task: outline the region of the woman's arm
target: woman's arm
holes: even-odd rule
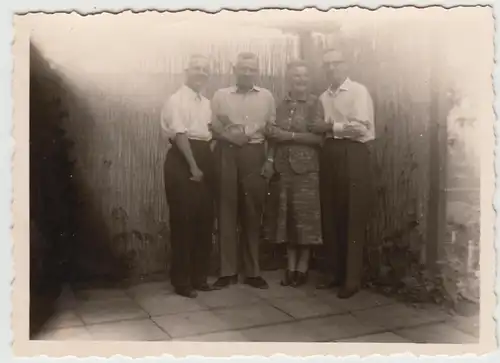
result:
[[[318,145],[322,143],[323,139],[323,135],[321,135],[313,133],[294,133],[292,141],[293,142],[300,144],[311,145]]]
[[[292,140],[293,134],[295,133],[288,131],[284,130],[278,126],[274,124],[268,124],[266,128],[266,135],[275,142],[284,142]]]
[[[304,133],[287,131],[280,128],[276,126],[269,126],[267,133],[269,138],[275,142],[281,143],[282,142],[291,142],[301,144],[319,144],[323,141],[323,136],[314,133],[306,132]]]
[[[322,135],[317,135],[311,132],[294,132],[285,130],[281,128],[275,123],[268,125],[266,129],[266,133],[269,138],[275,142],[290,142],[302,144],[320,144],[322,141]],[[316,113],[309,116],[315,119],[320,119],[324,118],[323,107],[318,102],[318,106],[315,105],[314,110]],[[280,114],[279,109],[277,114]]]

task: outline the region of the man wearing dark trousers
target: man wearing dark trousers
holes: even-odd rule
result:
[[[275,119],[275,103],[272,94],[267,90],[255,85],[259,63],[255,53],[240,53],[234,68],[236,79],[236,86],[218,90],[214,95],[212,101],[212,130],[217,141],[215,149],[215,159],[218,191],[216,203],[218,214],[220,261],[220,278],[215,282],[214,287],[220,289],[238,281],[240,255],[242,256],[244,280],[246,284],[256,288],[268,288],[268,283],[260,276],[259,256],[260,230],[265,199],[267,182],[261,173],[266,164],[266,152],[264,131],[268,123],[273,123]]]
[[[338,293],[339,298],[349,298],[359,290],[361,282],[364,243],[370,203],[369,144],[375,137],[374,111],[372,99],[366,87],[348,78],[348,68],[343,54],[339,49],[325,51],[323,58],[324,69],[331,86],[320,96],[325,112],[325,120],[315,123],[313,130],[326,136],[320,160],[320,190],[321,194],[323,235],[326,255],[324,268],[325,280],[319,284],[317,288],[341,287]]]
[[[197,291],[207,291],[212,289],[207,282],[214,216],[213,211],[213,162],[210,144],[212,136],[209,127],[211,116],[210,102],[200,93],[208,78],[208,60],[202,55],[191,56],[186,72],[185,84],[168,100],[162,112],[161,121],[162,131],[171,139],[172,147],[168,152],[164,166],[165,189],[170,213],[171,246],[172,252],[170,276],[177,295],[193,298],[197,296]]]

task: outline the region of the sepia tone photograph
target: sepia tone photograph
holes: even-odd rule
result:
[[[350,7],[323,12],[313,9],[207,13],[199,11],[98,13],[86,16],[75,13],[30,13],[16,16],[30,35],[26,46],[29,110],[25,136],[29,143],[29,210],[24,211],[26,246],[17,256],[26,266],[26,285],[28,340],[39,342],[195,342],[358,343],[477,345],[494,337],[484,336],[483,323],[492,319],[493,304],[485,311],[484,298],[492,299],[493,286],[485,286],[485,253],[491,268],[493,255],[493,53],[493,16],[491,7],[380,8],[375,11]]]

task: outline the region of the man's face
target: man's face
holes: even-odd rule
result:
[[[237,85],[245,87],[252,87],[255,83],[256,79],[258,75],[258,63],[256,59],[240,59],[234,68],[234,70],[236,77]]]
[[[308,69],[304,66],[299,66],[292,68],[289,72],[289,77],[290,87],[292,91],[300,92],[304,92],[308,89],[309,85],[310,78]]]
[[[192,89],[200,90],[206,83],[208,79],[209,73],[209,68],[208,59],[201,57],[197,57],[192,59],[191,60],[189,66],[186,71],[187,82]]]
[[[330,84],[339,85],[347,78],[348,69],[343,54],[339,51],[334,50],[324,54],[323,61],[323,67],[327,78]]]

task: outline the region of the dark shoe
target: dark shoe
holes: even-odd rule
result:
[[[269,287],[267,283],[263,278],[259,276],[260,277],[249,277],[245,278],[244,283],[251,286],[255,288],[264,289],[268,289]]]
[[[340,286],[341,285],[340,280],[336,279],[334,279],[330,280],[321,282],[317,285],[316,284],[316,289],[318,289],[322,290],[336,288]]]
[[[284,277],[280,284],[282,285],[280,286],[290,286],[294,284],[295,282],[295,272],[288,270],[286,270],[285,273]]]
[[[308,277],[308,273],[298,272],[296,274],[296,278],[293,285],[294,287],[298,287],[303,285],[307,283]]]
[[[342,299],[346,299],[350,298],[356,294],[358,291],[359,293],[359,288],[350,288],[342,287],[337,294],[338,298]]]
[[[175,288],[175,291],[178,295],[189,298],[196,298],[198,294],[197,293],[194,289],[190,288]]]
[[[212,291],[215,289],[207,283],[206,282],[195,286],[195,290],[207,292],[208,291]]]
[[[213,288],[216,289],[221,289],[227,287],[232,284],[236,284],[238,281],[238,276],[236,275],[232,276],[225,276],[221,277],[213,284]]]

